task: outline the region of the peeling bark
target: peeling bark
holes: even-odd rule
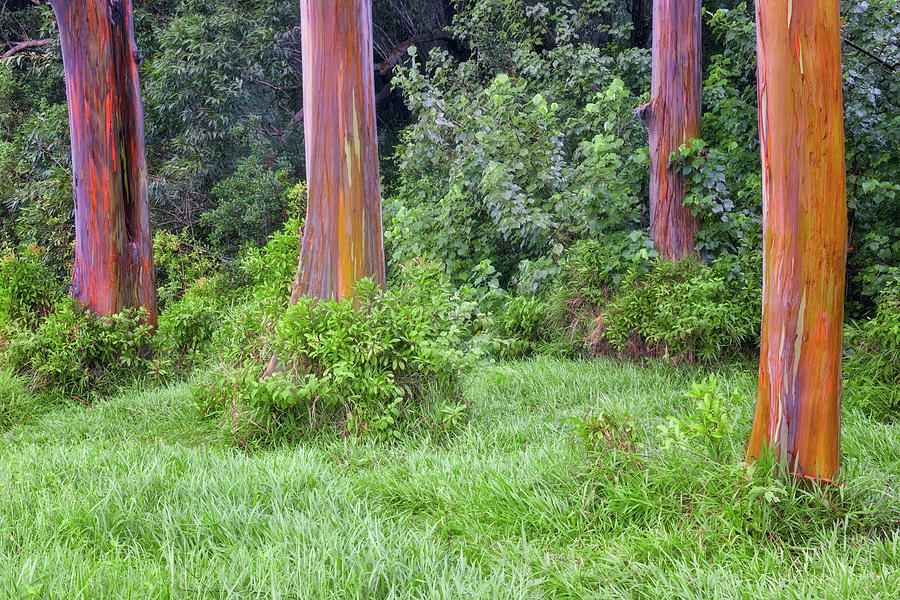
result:
[[[143,116],[136,58],[138,54],[133,37],[132,5],[130,0],[53,0],[51,4],[58,22],[65,74],[72,152],[76,232],[75,259],[70,294],[96,315],[110,315],[127,308],[146,307],[151,324],[156,325],[157,313],[147,191],[147,172],[144,141]]]
[[[773,448],[783,469],[800,477],[831,481],[838,472],[841,390],[841,365],[847,231],[839,12],[838,1],[758,0],[757,7],[758,88],[764,215],[764,290],[758,399],[747,457],[757,457],[768,447]]]
[[[303,0],[301,4],[304,116],[307,182],[309,197],[299,267],[291,298],[294,303],[302,294],[321,299],[333,298],[340,299],[352,295],[354,283],[370,275],[383,286],[385,279],[375,113],[371,4],[369,0]]]
[[[292,304],[304,295],[319,299],[341,299],[352,296],[356,282],[365,277],[372,277],[384,287],[385,276],[376,131],[371,1],[367,0],[301,0],[304,123],[308,200],[298,268],[291,295]],[[279,368],[277,357],[272,359],[265,372],[266,377]]]
[[[651,236],[657,250],[663,258],[674,260],[686,258],[694,252],[695,237],[700,228],[700,222],[683,203],[685,193],[683,176],[668,166],[670,155],[691,138],[697,138],[700,134],[701,100],[701,0],[654,0],[652,26],[652,77],[650,102],[639,107],[636,112],[648,129],[650,153],[650,220]]]

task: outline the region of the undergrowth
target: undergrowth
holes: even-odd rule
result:
[[[883,289],[878,301],[875,317],[870,320],[851,324],[846,328],[844,371],[844,398],[849,407],[859,408],[882,418],[900,418],[900,281],[894,281]]]
[[[227,369],[198,389],[198,402],[204,414],[220,421],[236,443],[243,445],[255,442],[267,443],[292,440],[329,427],[343,435],[370,435],[378,439],[397,438],[406,427],[427,422],[443,428],[456,424],[466,407],[458,392],[459,378],[474,357],[465,351],[463,318],[458,314],[452,290],[436,266],[421,262],[404,266],[396,284],[383,290],[369,280],[358,281],[353,297],[339,301],[317,301],[307,297],[286,308],[264,336],[269,357],[274,355],[277,367],[266,379],[261,378],[265,365],[257,354],[236,368]]]
[[[661,260],[646,248],[634,249],[641,241],[633,236],[619,242],[585,241],[573,246],[563,261],[557,281],[543,296],[511,295],[495,315],[498,355],[508,358],[527,356],[534,353],[557,355],[609,356],[639,360],[658,359],[674,362],[714,364],[729,359],[746,357],[756,348],[760,325],[759,309],[760,303],[759,278],[755,265],[730,262],[705,264],[696,258],[676,262]],[[739,277],[734,275],[736,270],[745,273]]]

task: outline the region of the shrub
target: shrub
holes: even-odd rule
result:
[[[397,286],[382,291],[370,279],[358,282],[354,298],[340,301],[316,301],[306,296],[283,312],[269,341],[269,348],[279,359],[280,373],[261,380],[262,365],[250,363],[237,373],[222,374],[212,385],[198,389],[198,401],[204,413],[219,419],[224,413],[225,423],[240,442],[289,440],[332,425],[349,434],[368,434],[380,439],[399,436],[401,431],[431,414],[445,415],[452,421],[458,420],[457,399],[459,375],[468,362],[461,335],[462,327],[449,286],[436,265],[420,262],[403,268]],[[450,403],[450,408],[435,407],[442,401]]]
[[[759,332],[759,290],[745,279],[729,282],[710,267],[692,260],[678,262],[660,261],[646,274],[633,269],[619,287],[615,296],[605,309],[600,326],[604,329],[600,338],[621,353],[661,357],[692,362],[697,358],[710,361],[745,348]]]
[[[560,274],[550,296],[550,319],[556,329],[564,332],[569,341],[582,352],[592,348],[596,350],[597,340],[592,340],[598,330],[597,324],[602,322],[603,307],[607,305],[624,278],[630,272],[646,272],[657,255],[650,238],[643,232],[633,231],[627,236],[604,238],[603,242],[596,240],[584,240],[573,245],[566,253],[561,261]]]
[[[511,296],[494,317],[494,350],[505,358],[535,353],[564,354],[611,354],[636,358],[656,357],[680,361],[710,361],[743,351],[755,345],[759,330],[760,283],[761,273],[758,252],[741,257],[729,254],[708,265],[692,260],[676,263],[660,260],[646,235],[636,231],[617,239],[587,240],[574,244],[560,261],[558,277],[546,300],[533,296]]]
[[[645,466],[638,451],[640,440],[638,432],[634,428],[634,417],[630,415],[624,418],[619,418],[604,412],[597,414],[590,413],[583,418],[571,417],[569,421],[574,430],[570,440],[572,446],[582,454],[588,471],[592,478],[601,477],[617,480],[631,472],[642,470]]]
[[[844,399],[847,405],[880,416],[887,416],[900,410],[900,279],[887,284],[879,297],[875,317],[868,321],[849,325],[846,330],[844,371],[845,377]]]
[[[634,231],[618,240],[606,238],[603,242],[592,239],[579,242],[571,247],[564,258],[557,288],[557,301],[576,301],[601,307],[608,302],[612,291],[618,287],[629,273],[643,273],[649,270],[658,255],[653,246],[652,240],[643,232]]]
[[[62,295],[62,284],[55,276],[49,266],[41,260],[40,251],[36,248],[31,248],[19,254],[10,254],[0,259],[0,323],[11,322],[32,326],[49,314],[54,304]]]
[[[535,52],[528,41],[491,66],[484,56],[497,50],[495,45],[477,49],[486,34],[497,35],[487,19],[477,18],[467,8],[458,16],[455,27],[473,46],[473,59],[459,62],[443,50],[435,50],[422,61],[413,49],[412,65],[397,68],[394,83],[403,93],[414,119],[400,134],[393,158],[398,173],[385,196],[385,242],[392,255],[404,260],[421,255],[441,260],[456,281],[464,281],[474,266],[486,258],[496,267],[503,285],[559,246],[565,247],[574,240],[641,226],[640,199],[647,157],[641,125],[632,115],[641,98],[633,91],[646,88],[643,78],[649,75],[649,55],[641,52],[623,52],[620,64],[591,44],[580,44],[574,28],[563,27],[552,50]],[[569,20],[571,13],[562,9],[543,16],[545,23]],[[585,10],[581,25],[595,32],[599,23],[588,24],[597,7]],[[626,79],[612,76],[615,67]]]
[[[578,348],[566,334],[566,330],[557,324],[550,313],[551,305],[549,301],[535,296],[510,296],[493,318],[493,335],[492,348],[495,354],[504,359],[512,359],[536,354],[560,356],[567,356],[577,353]]]
[[[238,164],[233,174],[213,187],[211,193],[216,203],[216,207],[203,213],[199,220],[199,224],[209,229],[209,239],[213,247],[223,254],[234,256],[245,243],[255,247],[264,244],[269,234],[276,230],[284,219],[288,201],[282,181],[287,172],[275,172],[256,162],[256,157],[248,157]]]
[[[98,318],[83,311],[72,299],[64,299],[56,304],[53,310],[34,331],[21,329],[12,339],[7,352],[7,360],[16,373],[24,377],[32,390],[45,390],[55,393],[73,395],[108,390],[145,372],[147,351],[150,346],[152,333],[149,325],[145,324],[147,316],[145,309],[128,310],[116,315]]]
[[[195,401],[198,408],[203,415],[219,422],[222,431],[230,441],[247,447],[247,443],[256,441],[260,438],[273,437],[276,432],[270,429],[273,412],[273,404],[255,404],[254,392],[262,380],[260,376],[261,368],[251,370],[224,370],[214,374],[208,381],[203,381],[195,387]],[[285,418],[291,418],[289,413]]]
[[[712,457],[717,461],[722,459],[724,441],[734,431],[732,416],[729,412],[727,406],[739,406],[742,400],[735,394],[729,398],[723,397],[720,386],[713,374],[700,382],[693,382],[685,397],[696,402],[692,413],[668,418],[666,424],[659,427],[664,439],[664,446],[668,448],[677,443],[685,447],[701,442]]]
[[[296,218],[285,222],[280,230],[272,234],[263,248],[249,248],[241,260],[241,268],[249,277],[253,284],[253,297],[259,300],[285,304],[290,296],[291,286],[295,276],[300,254],[300,220]]]
[[[157,356],[168,364],[179,368],[192,362],[195,355],[206,348],[213,337],[216,330],[217,317],[221,304],[210,290],[214,284],[207,278],[201,278],[192,285],[181,299],[169,304],[159,317],[158,328],[154,337],[154,349]]]
[[[168,303],[176,301],[182,297],[195,281],[204,277],[208,278],[215,273],[215,262],[187,232],[176,233],[165,231],[155,233],[153,241],[154,262],[156,266],[156,279],[160,308],[164,309]]]
[[[539,349],[546,333],[547,325],[548,303],[533,296],[514,296],[509,298],[502,308],[494,317],[496,344],[496,351],[502,358],[510,358],[530,355]]]

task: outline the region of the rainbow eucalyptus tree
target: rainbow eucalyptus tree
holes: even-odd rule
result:
[[[768,447],[773,448],[783,470],[801,477],[828,481],[837,474],[839,461],[842,332],[847,240],[839,1],[757,0],[758,92],[764,214],[764,287],[758,401],[747,455],[757,457]]]
[[[156,324],[156,302],[147,192],[147,175],[141,98],[138,77],[139,54],[134,43],[131,0],[51,0],[59,28],[65,76],[71,139],[76,231],[76,249],[70,292],[73,297],[96,315],[107,315],[132,307],[146,307],[151,324]]]
[[[352,295],[355,281],[370,276],[383,285],[385,279],[375,113],[371,0],[301,0],[304,125],[308,203],[299,264],[291,298],[293,303],[302,295],[339,299]]]
[[[385,282],[376,128],[371,0],[301,0],[304,125],[308,202],[299,263],[291,297],[294,303],[304,294],[319,299],[341,299],[353,295],[355,282],[367,276],[383,286]],[[279,367],[274,357],[266,370],[267,376]]]
[[[652,22],[652,74],[650,102],[639,107],[636,112],[648,129],[650,154],[650,222],[651,236],[657,250],[663,258],[677,260],[685,258],[694,252],[695,237],[700,227],[699,221],[683,203],[685,192],[684,177],[668,164],[670,155],[690,139],[699,137],[701,109],[701,0],[654,0]]]

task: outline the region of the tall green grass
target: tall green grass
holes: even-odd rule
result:
[[[738,370],[717,374],[726,392],[741,401],[731,408],[735,432],[725,440],[721,460],[715,461],[699,446],[663,448],[658,427],[673,415],[690,414],[693,402],[682,394],[700,374],[666,367],[542,359],[484,367],[466,381],[475,416],[453,436],[421,434],[390,444],[332,438],[250,454],[229,447],[198,418],[187,385],[131,391],[88,407],[61,408],[0,433],[0,597],[7,598],[695,598],[895,598],[900,587],[900,424],[873,420],[856,411],[844,412],[843,485],[824,491],[778,483],[759,468],[752,478],[739,466],[749,428],[755,388],[755,374]],[[638,447],[622,462],[580,439],[571,420],[602,412],[615,420],[631,415]]]

